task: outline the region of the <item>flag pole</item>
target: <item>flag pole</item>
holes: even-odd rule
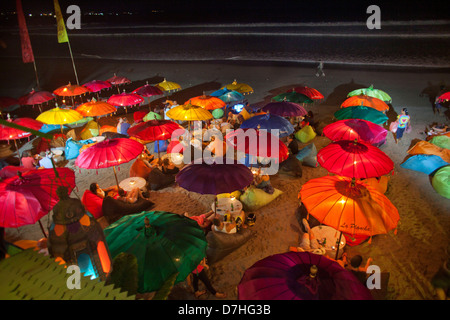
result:
[[[76,79],[77,85],[79,85],[79,82],[77,73],[74,61],[73,55],[70,44],[70,41],[67,41],[68,46],[71,58],[74,71]]]
[[[39,77],[38,76],[36,65],[35,61],[33,59],[33,64],[35,73],[37,86],[38,90],[40,89]]]

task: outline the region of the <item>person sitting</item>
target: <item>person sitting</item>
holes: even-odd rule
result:
[[[164,174],[176,174],[179,172],[179,168],[175,166],[172,162],[170,162],[169,158],[166,158],[162,161],[161,170]]]
[[[213,222],[212,230],[214,231],[226,233],[230,234],[238,232],[237,231],[237,226],[235,221],[233,217],[232,216],[229,222],[227,221],[225,222],[220,219],[216,218],[213,219],[212,224]]]
[[[352,272],[361,283],[365,285],[368,276],[367,272],[367,268],[369,267],[373,260],[372,258],[368,258],[368,259],[365,266],[361,266],[363,261],[363,260],[362,256],[358,255],[353,256],[350,260],[350,264],[348,261],[346,254],[344,253],[342,257],[342,261],[341,266],[342,266]]]
[[[191,219],[195,220],[198,224],[205,232],[206,233],[210,230],[212,225],[212,221],[214,218],[213,214],[215,213],[212,210],[208,212],[197,216],[191,216],[188,212],[184,212],[183,215]]]
[[[294,135],[293,134],[289,136],[288,140],[289,144],[288,143],[288,148],[291,153],[291,154],[296,155],[299,151],[299,149],[298,144]]]
[[[143,161],[146,166],[150,168],[153,168],[153,166],[151,163],[154,159],[155,158],[153,154],[150,154],[150,153],[147,147],[144,144],[144,149],[139,157],[139,159]]]
[[[35,169],[37,164],[37,163],[34,158],[34,157],[31,156],[31,152],[28,150],[27,150],[22,153],[22,160],[21,158],[22,163],[22,167],[29,169]]]
[[[52,157],[51,153],[41,152],[40,154],[41,160],[39,160],[39,166],[42,168],[53,168],[53,166],[51,158]]]
[[[113,197],[113,198],[118,195],[119,191],[117,186],[116,185],[109,187],[105,189],[100,188],[98,184],[96,183],[92,183],[90,186],[89,190],[94,194],[103,199],[108,196]]]
[[[321,255],[325,255],[326,253],[326,249],[321,245],[317,239],[316,240],[311,232],[311,230],[309,224],[307,220],[303,218],[302,221],[303,226],[305,230],[302,235],[302,239],[298,247],[289,247],[290,251],[299,252],[309,252],[315,254]],[[316,242],[313,245],[312,242]]]
[[[269,194],[273,194],[275,190],[274,189],[270,182],[270,177],[267,175],[262,175],[261,172],[261,168],[259,168],[257,173],[254,178],[253,184],[258,188],[264,191]]]
[[[125,192],[123,189],[119,188],[118,193],[119,197],[118,195],[117,199],[122,201],[126,203],[135,203],[141,198],[146,200],[150,200],[145,196],[148,196],[148,194],[144,195],[142,191],[137,187],[128,192]]]

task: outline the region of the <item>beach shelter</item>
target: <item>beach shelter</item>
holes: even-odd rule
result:
[[[333,142],[320,150],[317,155],[319,164],[330,172],[339,175],[356,179],[365,178],[378,177],[390,173],[394,168],[394,163],[385,153],[378,148],[369,144],[361,142],[346,140],[342,140]]]
[[[155,86],[164,92],[172,92],[177,91],[181,89],[181,86],[177,83],[171,81],[167,81],[165,77],[164,80]]]
[[[449,163],[445,162],[442,158],[436,155],[418,154],[410,157],[400,165],[403,168],[412,170],[422,172],[428,175],[432,174],[435,171],[440,168],[449,164]]]
[[[450,164],[450,150],[448,149],[442,148],[435,145],[427,141],[419,141],[411,148],[406,152],[411,155],[422,154],[435,155],[440,157],[445,161]]]
[[[366,88],[362,88],[354,90],[348,93],[348,97],[363,95],[379,99],[387,103],[391,103],[392,102],[392,98],[385,92],[379,89],[375,89],[372,84],[370,87]]]
[[[216,97],[212,96],[208,96],[204,94],[203,95],[195,97],[192,98],[185,102],[185,104],[190,104],[194,105],[199,106],[208,110],[212,111],[212,110],[224,108],[227,104],[222,100]]]
[[[388,121],[388,117],[384,113],[377,110],[373,108],[364,106],[353,106],[349,107],[342,108],[334,113],[334,117],[338,120],[353,119],[360,119],[369,121],[374,123],[380,125]]]
[[[126,77],[118,76],[114,73],[113,77],[110,78],[106,80],[106,81],[110,83],[111,85],[116,86],[117,89],[119,94],[120,94],[119,86],[122,85],[131,83],[131,80]]]
[[[432,185],[433,187],[439,194],[448,199],[450,199],[450,166],[447,166],[440,168],[434,175],[432,179]]]
[[[356,95],[348,98],[341,104],[341,108],[344,108],[356,106],[363,106],[372,108],[381,112],[385,112],[389,110],[389,106],[383,101],[379,99],[372,97],[364,95]]]
[[[294,90],[288,92],[279,94],[273,97],[272,100],[275,101],[279,102],[286,101],[288,102],[301,104],[306,103],[313,103],[313,100],[311,99],[307,96],[301,93],[299,93]]]
[[[116,138],[114,139],[105,139],[105,140],[94,144],[86,149],[76,158],[75,165],[80,168],[91,169],[99,169],[113,167],[113,169],[117,185],[119,188],[119,183],[118,181],[115,167],[121,164],[126,163],[134,159],[140,155],[144,148],[142,144],[134,140],[126,138]]]
[[[311,99],[314,100],[319,100],[324,99],[324,98],[323,94],[318,91],[317,89],[308,87],[306,86],[299,86],[292,89],[296,92],[305,95]]]
[[[249,85],[245,83],[238,83],[236,79],[230,84],[228,84],[221,89],[225,88],[229,90],[236,91],[244,95],[253,93],[253,88]]]
[[[248,128],[259,129],[264,129],[270,132],[275,129],[279,129],[279,137],[286,137],[294,132],[294,128],[290,122],[286,119],[280,116],[271,114],[256,115],[245,121],[241,124],[240,128],[244,129]]]
[[[245,271],[237,288],[239,300],[373,300],[370,290],[364,285],[349,271],[343,268],[336,262],[324,256],[306,252],[287,252],[272,255],[258,261]]]
[[[136,257],[138,266],[138,293],[152,292],[158,290],[170,276],[177,274],[175,284],[184,281],[189,274],[195,269],[206,255],[207,242],[204,232],[194,220],[178,214],[161,211],[145,211],[139,214],[127,215],[104,229],[109,250],[113,259],[122,252],[131,254]]]
[[[346,119],[342,120],[336,121],[324,127],[323,131],[323,135],[333,141],[344,140],[356,140],[365,142],[369,143],[373,145],[378,145],[382,143],[386,140],[388,131],[386,129],[379,125],[366,120],[360,119]]]
[[[268,113],[284,117],[290,117],[305,116],[308,112],[301,106],[298,103],[290,102],[287,100],[280,100],[282,101],[271,102],[265,105],[262,109],[262,111]]]

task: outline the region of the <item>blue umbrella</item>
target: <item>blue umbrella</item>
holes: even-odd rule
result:
[[[211,96],[218,97],[222,95],[227,93],[228,92],[233,91],[226,88],[222,88],[222,89],[217,90],[212,93],[208,94]]]
[[[292,124],[286,119],[280,116],[275,115],[271,114],[264,114],[262,115],[255,116],[245,121],[241,124],[240,128],[244,129],[248,128],[259,129],[264,129],[270,132],[271,130],[275,129],[279,129],[279,138],[288,136],[294,132],[294,128]]]

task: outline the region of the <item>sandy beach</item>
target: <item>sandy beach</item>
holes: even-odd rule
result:
[[[105,80],[116,74],[127,77],[134,82],[121,88],[130,91],[146,83],[155,84],[165,79],[179,83],[183,89],[166,97],[152,98],[151,106],[160,105],[167,98],[182,103],[192,97],[217,90],[235,80],[251,85],[255,92],[246,97],[251,105],[264,106],[274,96],[302,84],[318,89],[325,97],[324,101],[305,107],[314,112],[316,121],[324,125],[333,122],[333,116],[350,91],[372,85],[388,93],[392,98],[392,108],[388,113],[391,122],[404,106],[408,108],[413,130],[396,145],[393,135],[388,133],[387,143],[380,147],[395,163],[394,173],[391,178],[386,195],[399,211],[400,219],[397,232],[373,237],[372,242],[344,248],[348,255],[361,254],[365,260],[370,257],[381,270],[390,273],[386,299],[393,300],[432,300],[436,299],[430,280],[448,256],[446,250],[450,242],[450,201],[437,193],[432,187],[430,177],[420,172],[403,169],[400,165],[408,155],[406,151],[417,142],[426,138],[420,132],[434,123],[448,123],[449,109],[446,115],[434,115],[429,96],[437,93],[440,85],[450,85],[450,73],[444,69],[399,68],[325,65],[326,77],[316,77],[314,64],[302,64],[226,62],[144,62],[91,59],[76,59],[79,81],[83,83],[96,79]],[[245,270],[259,260],[271,255],[288,251],[289,246],[297,246],[301,237],[298,194],[303,184],[311,179],[325,176],[329,173],[324,168],[303,166],[302,178],[295,178],[286,174],[278,174],[271,177],[272,186],[284,192],[275,201],[256,211],[256,224],[251,228],[252,236],[247,242],[226,257],[210,266],[209,274],[214,286],[218,291],[225,292],[230,300],[237,299],[236,288]],[[214,196],[191,193],[175,185],[150,194],[155,205],[154,209],[181,214],[188,211],[193,216],[209,211]],[[18,97],[33,89],[34,73],[30,64],[26,65],[11,59],[10,63],[1,63],[0,68],[2,74],[21,74],[7,80],[1,79],[1,94]],[[50,59],[37,60],[39,70],[42,70],[41,86],[43,90],[51,91],[74,80],[71,60],[58,60],[58,65]],[[115,183],[112,169],[90,170],[74,168],[77,187],[71,196],[80,198],[89,185],[94,181],[105,187]],[[14,229],[6,229],[7,240],[13,241],[19,239],[37,240],[42,238],[42,232],[37,224]],[[196,299],[190,290],[182,282],[174,287],[170,299]],[[132,162],[120,166],[118,173],[119,182],[127,177]],[[318,150],[330,143],[330,139],[318,135],[313,141]],[[116,122],[114,116],[100,119],[102,125]],[[51,212],[41,220],[45,228],[50,225]],[[128,109],[126,115],[131,121],[133,110]],[[21,151],[31,148],[30,142],[21,147]],[[215,299],[212,295],[206,294],[200,299]],[[140,109],[148,109],[148,105],[143,105]]]

